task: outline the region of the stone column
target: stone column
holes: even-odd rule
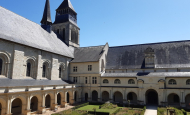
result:
[[[26,99],[27,103],[26,101],[26,107],[25,114],[29,113],[30,111],[31,113],[30,104],[30,97],[29,94],[26,98],[28,99]]]
[[[112,102],[113,102],[113,92],[114,91],[110,90],[110,94],[109,97],[110,97],[109,101]]]
[[[124,96],[123,103],[127,104],[126,103],[128,102],[126,94],[128,94],[126,92],[126,88],[124,91],[123,89],[124,93],[123,92]]]
[[[42,102],[39,101],[38,105],[39,104],[40,104],[39,109],[39,111],[37,111],[41,114],[44,114],[46,112],[45,101],[45,94],[42,94]]]
[[[61,107],[65,107],[66,101],[65,96],[65,92],[62,92],[64,93],[60,93],[62,94],[61,97]]]
[[[102,100],[102,94],[101,89],[100,87],[98,94],[98,101],[101,102]]]
[[[91,93],[89,88],[88,93],[88,101],[91,101]]]
[[[6,109],[7,107],[6,111],[6,115],[12,115],[11,112],[12,102],[11,104],[11,99],[8,97],[6,101],[7,105]]]

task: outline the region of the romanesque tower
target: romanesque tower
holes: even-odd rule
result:
[[[62,37],[62,41],[64,41],[68,46],[73,47],[78,47],[80,46],[79,41],[79,33],[80,29],[77,25],[77,14],[74,9],[70,1],[71,0],[64,0],[61,4],[56,10],[55,22],[53,23],[52,28],[53,26],[53,31]]]

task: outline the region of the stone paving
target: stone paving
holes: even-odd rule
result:
[[[157,106],[147,106],[146,110],[144,115],[157,115]]]

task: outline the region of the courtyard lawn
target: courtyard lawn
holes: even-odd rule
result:
[[[89,105],[82,107],[76,110],[84,110],[94,112],[93,108],[96,108],[96,112],[106,112],[111,114],[117,110],[118,109],[123,107],[117,107],[113,109],[99,109],[99,106],[101,105]]]

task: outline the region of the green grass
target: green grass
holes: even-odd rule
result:
[[[113,109],[99,109],[99,106],[101,105],[89,105],[82,107],[76,110],[84,110],[94,112],[93,108],[96,108],[96,112],[107,112],[111,114],[117,110],[117,109],[121,107],[117,107]]]

